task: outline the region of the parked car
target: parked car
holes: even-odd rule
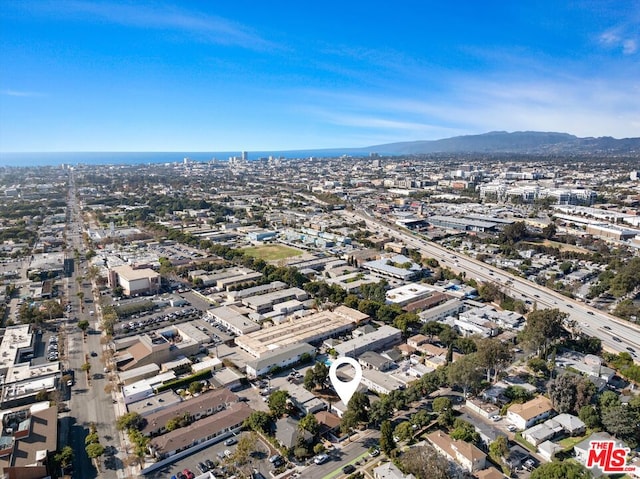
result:
[[[347,465],[346,465],[342,468],[342,472],[345,474],[349,474],[353,473],[356,469],[353,465],[349,464]]]
[[[317,465],[319,465],[325,463],[329,458],[330,457],[326,454],[320,454],[316,456],[315,456],[313,460],[313,462]]]
[[[226,446],[230,446],[235,444],[238,442],[236,438],[234,437],[232,437],[224,441],[224,445]]]

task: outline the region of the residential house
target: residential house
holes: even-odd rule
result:
[[[562,450],[561,446],[549,440],[547,440],[537,446],[537,450],[539,455],[545,460],[549,462],[553,461],[557,453]]]
[[[288,449],[292,449],[297,445],[299,440],[301,439],[308,443],[313,439],[313,435],[307,431],[300,428],[299,425],[299,421],[293,419],[289,417],[279,419],[276,423],[276,429],[275,438],[282,446]]]
[[[474,472],[486,468],[486,454],[472,444],[459,440],[454,440],[447,434],[439,430],[427,435],[427,439],[440,454],[457,463],[464,469],[470,472]]]
[[[475,475],[477,479],[506,479],[507,476],[493,467],[489,467],[489,468],[476,472]]]
[[[374,479],[416,479],[412,474],[404,475],[397,466],[391,462],[387,462],[373,469]]]
[[[341,422],[340,418],[336,415],[328,411],[320,411],[314,414],[319,425],[319,433],[321,437],[329,438],[334,437],[340,437],[340,426]]]
[[[565,432],[570,435],[573,436],[584,434],[586,430],[586,426],[584,422],[577,416],[565,413],[563,413],[554,417],[550,421],[560,424]]]
[[[392,368],[394,364],[394,362],[384,357],[380,354],[373,351],[366,351],[358,357],[358,361],[364,369],[371,369],[379,371],[386,371]]]
[[[526,429],[539,422],[547,418],[553,414],[553,408],[549,399],[543,396],[539,396],[531,400],[521,404],[514,404],[510,406],[507,412],[507,420],[519,429],[522,430]]]

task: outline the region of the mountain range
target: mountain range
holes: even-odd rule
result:
[[[417,141],[403,142],[375,145],[365,149],[371,152],[392,155],[454,153],[501,153],[555,155],[578,154],[623,154],[640,155],[640,138],[632,138],[616,139],[612,137],[590,137],[582,138],[566,133],[525,131],[521,132],[511,132],[497,131],[482,134],[461,136],[431,141]]]

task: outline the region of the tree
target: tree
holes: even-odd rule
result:
[[[449,383],[461,386],[466,397],[466,395],[470,389],[475,388],[480,384],[481,378],[481,373],[478,367],[478,362],[476,358],[476,353],[466,355],[449,365],[447,369]]]
[[[449,435],[454,439],[462,440],[462,441],[474,443],[478,442],[479,438],[479,435],[472,424],[459,418],[454,421],[454,428]]]
[[[86,373],[89,373],[91,369],[91,364],[88,362],[86,362],[81,365],[81,370]]]
[[[570,261],[564,261],[564,262],[560,264],[559,268],[561,271],[565,276],[571,272],[573,268],[573,263]]]
[[[561,413],[571,412],[577,414],[581,407],[589,404],[596,391],[596,387],[591,381],[586,378],[568,373],[566,373],[548,382],[548,391],[549,397],[555,410]]]
[[[455,343],[459,336],[458,332],[453,328],[449,325],[443,324],[441,329],[438,335],[440,342],[447,346]]]
[[[326,448],[323,443],[319,442],[320,443],[316,443],[313,448],[313,453],[317,455],[318,454],[324,453],[326,450]]]
[[[128,433],[130,441],[134,444],[134,454],[138,459],[141,464],[147,452],[147,448],[150,438],[144,435],[139,431],[135,429],[129,429]]]
[[[500,464],[504,463],[509,453],[509,448],[507,438],[501,435],[489,444],[489,455],[496,463]]]
[[[199,381],[194,381],[190,383],[188,388],[189,392],[193,395],[201,393],[201,392],[203,388],[203,384]]]
[[[261,411],[253,411],[245,421],[244,425],[254,431],[264,432],[268,432],[271,421],[270,416],[265,412]]]
[[[500,302],[504,295],[499,284],[495,282],[490,282],[488,283],[484,283],[478,288],[478,292],[480,296],[484,301],[489,302]]]
[[[593,406],[589,405],[584,405],[579,409],[578,413],[578,417],[585,423],[586,427],[591,429],[595,429],[600,427],[600,418],[597,411]]]
[[[526,325],[521,334],[522,340],[534,350],[540,352],[543,359],[547,357],[547,346],[562,335],[564,330],[562,326],[563,322],[568,316],[567,314],[562,312],[557,309],[550,309],[534,310],[528,314]]]
[[[453,405],[450,399],[446,397],[438,397],[432,402],[433,411],[438,414],[438,419],[437,417],[438,424],[442,427],[448,428],[454,421],[453,410]]]
[[[494,372],[494,380],[496,380],[500,371],[509,364],[513,357],[513,354],[509,345],[497,339],[489,338],[484,338],[476,340],[477,351],[476,356],[479,364],[486,370],[487,381],[491,381],[491,373]]]
[[[506,226],[505,227],[499,237],[499,241],[502,243],[508,243],[512,244],[517,242],[527,237],[528,233],[525,221],[519,221],[513,223]]]
[[[367,411],[370,405],[369,397],[364,393],[357,391],[352,394],[352,396],[348,403],[348,410],[353,411],[359,423],[367,420]]]
[[[592,474],[584,466],[573,460],[566,460],[561,462],[555,461],[541,465],[532,472],[530,478],[533,479],[592,479]]]
[[[271,413],[273,417],[278,418],[284,415],[286,411],[287,405],[287,401],[289,397],[288,391],[284,390],[279,390],[272,393],[269,397],[267,403]]]
[[[244,470],[243,466],[250,466],[250,458],[252,452],[256,451],[256,446],[258,439],[256,431],[249,434],[245,434],[241,435],[232,456],[229,458],[229,462],[234,464]],[[249,477],[250,477],[250,474],[245,474]],[[243,471],[246,473],[250,471]]]
[[[327,379],[329,373],[329,369],[325,363],[317,361],[312,370],[312,375],[315,387],[323,387]]]
[[[347,409],[343,415],[341,419],[340,429],[342,433],[349,434],[350,436],[351,431],[358,426],[359,420],[357,415],[355,411],[351,409]]]
[[[442,456],[430,445],[412,447],[403,453],[400,459],[403,471],[408,474],[412,474],[417,478],[440,479],[451,479],[449,462]]]
[[[85,445],[88,445],[94,443],[98,443],[99,441],[99,437],[97,433],[98,432],[93,431],[95,432],[90,432],[85,438]]]
[[[380,425],[383,421],[389,419],[393,411],[389,400],[387,396],[382,396],[380,399],[372,404],[369,409],[369,426],[375,426]]]
[[[542,234],[544,238],[548,239],[552,239],[555,235],[557,233],[557,229],[556,225],[552,222],[551,222],[542,229]]]
[[[307,369],[304,376],[303,384],[304,388],[310,391],[314,389],[316,385],[314,374],[312,369]]]
[[[381,449],[385,454],[389,454],[393,450],[397,447],[396,446],[393,436],[393,429],[392,425],[390,421],[387,420],[382,422],[381,427],[381,433],[380,440],[379,444]]]
[[[313,414],[308,414],[300,420],[298,426],[299,428],[307,431],[315,436],[319,430],[319,426],[318,422],[316,418]]]
[[[423,427],[430,423],[430,416],[428,412],[422,409],[413,414],[411,418],[411,423],[419,427]]]
[[[610,408],[615,406],[619,406],[621,404],[618,395],[612,391],[607,390],[600,395],[598,399],[598,405],[600,409],[601,413],[604,412]]]
[[[62,317],[63,313],[62,306],[58,301],[52,300],[48,300],[43,302],[42,307],[49,317],[49,321],[52,321],[53,317]]]
[[[610,407],[602,412],[601,416],[601,420],[605,430],[620,439],[626,442],[631,448],[635,448],[640,441],[640,429],[637,424],[640,422],[640,414],[631,407],[623,405],[616,405]]]
[[[546,375],[549,371],[549,369],[546,361],[542,359],[538,358],[533,358],[527,362],[527,366],[536,374],[541,372]]]
[[[509,400],[510,402],[517,403],[523,403],[533,398],[533,394],[526,389],[520,386],[508,386],[504,394]]]
[[[79,320],[77,324],[78,328],[81,329],[83,333],[86,333],[90,325],[90,324],[88,320]]]
[[[432,407],[434,412],[439,413],[443,411],[444,410],[448,410],[452,409],[452,404],[451,400],[447,397],[442,396],[444,397],[438,397],[433,400]]]
[[[99,443],[92,443],[87,445],[85,449],[89,458],[93,460],[96,460],[104,454],[105,450],[104,446],[102,445],[98,442]]]
[[[74,459],[74,452],[71,446],[65,446],[61,451],[54,456],[55,461],[63,468],[65,468],[72,464]]]
[[[142,430],[146,425],[146,419],[136,412],[128,412],[116,419],[116,428],[121,431],[133,429],[138,430]]]
[[[413,431],[410,422],[404,421],[398,424],[394,429],[394,437],[397,437],[401,441],[409,440],[412,436]]]

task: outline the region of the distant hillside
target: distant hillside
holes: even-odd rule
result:
[[[640,138],[634,138],[616,139],[611,137],[587,138],[580,138],[566,133],[546,132],[531,132],[493,132],[477,135],[460,136],[440,140],[404,142],[377,145],[365,148],[371,152],[394,155],[409,154],[452,153],[507,153],[530,154],[574,154],[578,153],[587,154],[601,153],[612,154],[640,154]]]

